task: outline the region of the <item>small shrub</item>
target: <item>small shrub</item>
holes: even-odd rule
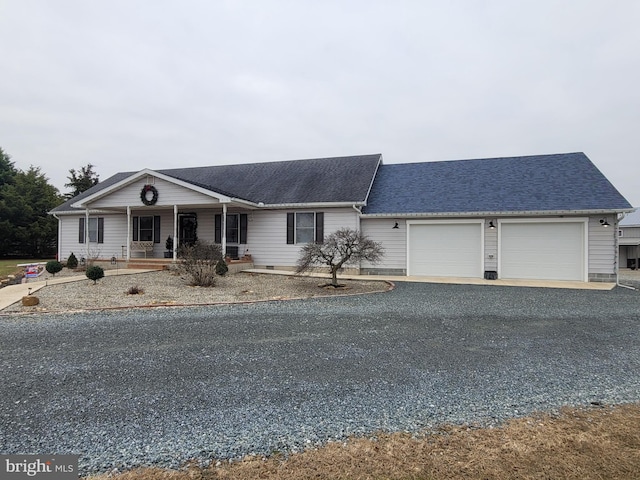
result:
[[[227,273],[229,269],[227,264],[224,259],[222,259],[217,262],[215,271],[217,275],[222,276],[223,276]]]
[[[201,242],[197,242],[192,245],[185,245],[180,248],[180,257],[182,258],[181,271],[190,277],[190,284],[194,286],[211,287],[215,286],[216,268],[217,264],[222,258],[222,253],[220,245],[214,244],[208,244]]]
[[[89,279],[94,281],[94,284],[96,284],[97,280],[103,278],[104,276],[104,271],[102,267],[94,265],[94,266],[89,267],[86,271],[86,275]]]
[[[73,269],[77,268],[78,264],[78,261],[76,257],[72,251],[68,258],[66,264],[67,262],[67,268],[72,269]]]
[[[58,261],[56,260],[52,260],[48,262],[47,262],[45,266],[46,271],[54,276],[63,269],[63,265]]]
[[[136,285],[131,287],[130,287],[127,292],[127,294],[132,295],[144,294],[144,290],[138,286]]]

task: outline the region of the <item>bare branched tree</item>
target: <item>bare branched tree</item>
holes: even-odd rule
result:
[[[319,265],[325,265],[329,267],[332,278],[331,286],[339,287],[337,279],[337,273],[345,264],[354,263],[365,260],[374,264],[379,262],[384,255],[384,249],[381,244],[370,239],[358,231],[344,227],[331,234],[321,243],[308,243],[303,246],[298,259],[296,272],[300,273]]]

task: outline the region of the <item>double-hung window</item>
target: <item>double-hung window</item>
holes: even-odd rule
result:
[[[324,235],[324,216],[323,212],[291,212],[287,214],[287,244],[323,243]]]
[[[85,230],[86,226],[86,217],[79,217],[79,232],[78,239],[79,243],[85,243],[87,234],[88,232],[88,241],[91,243],[104,243],[104,217],[89,217],[88,230]]]
[[[232,213],[226,215],[226,244],[247,244],[248,215]],[[216,214],[214,219],[215,223],[215,227],[214,242],[220,244],[222,241],[222,214]]]
[[[133,216],[133,241],[152,241],[155,243],[160,243],[160,216]]]

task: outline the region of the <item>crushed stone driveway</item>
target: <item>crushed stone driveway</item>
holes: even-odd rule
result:
[[[380,430],[417,432],[445,423],[497,424],[507,418],[568,405],[589,406],[640,401],[640,293],[631,290],[595,291],[403,283],[390,292],[359,296],[193,308],[170,308],[0,317],[0,454],[79,454],[82,474],[150,465],[178,468],[191,458],[202,463],[252,454],[295,451],[353,435],[366,435]]]

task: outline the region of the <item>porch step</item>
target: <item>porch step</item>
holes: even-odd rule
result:
[[[127,269],[137,269],[156,270],[161,271],[159,270],[164,270],[168,268],[168,263],[164,262],[161,263],[159,262],[131,261],[127,265]]]

